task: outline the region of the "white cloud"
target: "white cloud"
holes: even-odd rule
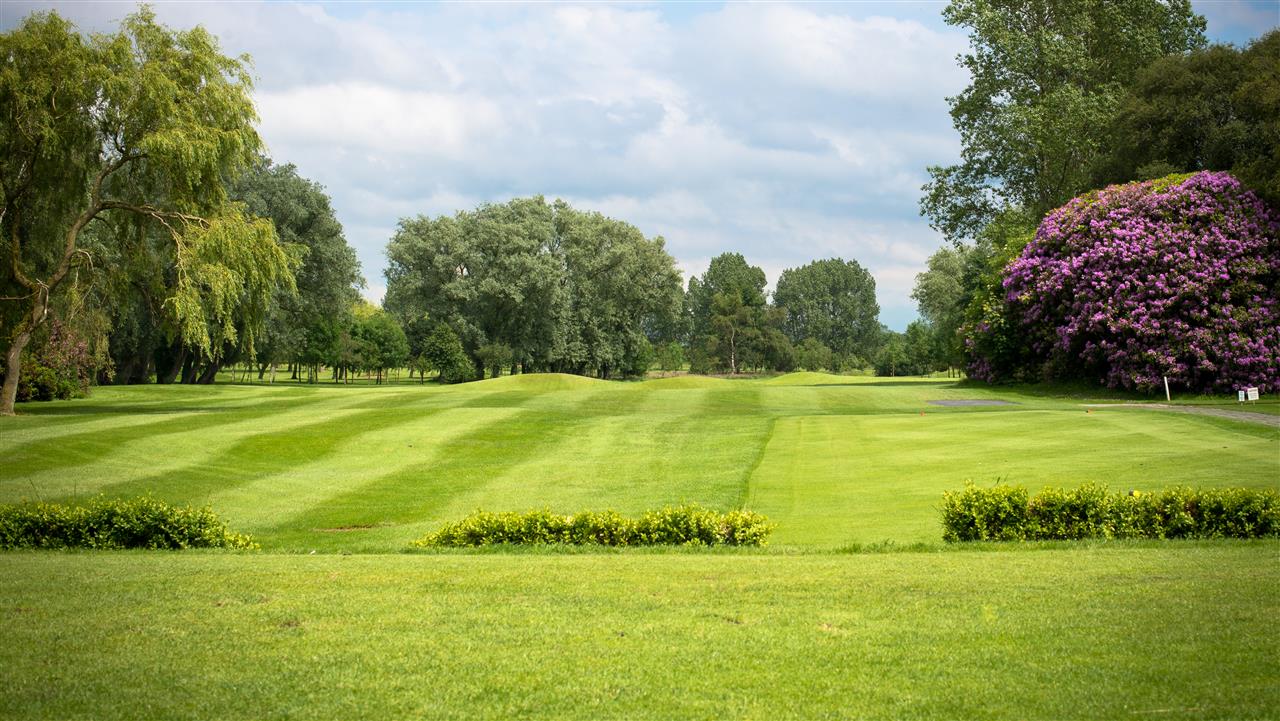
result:
[[[265,137],[284,139],[290,146],[307,145],[376,151],[389,160],[400,154],[450,157],[464,160],[471,148],[483,139],[504,132],[502,114],[495,103],[485,98],[406,90],[362,83],[304,86],[281,91],[258,93],[256,99],[262,120],[261,131]]]

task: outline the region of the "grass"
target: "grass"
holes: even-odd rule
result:
[[[635,383],[613,383],[562,375],[511,376],[462,386],[147,386],[97,389],[89,400],[22,406],[0,436],[0,502],[150,494],[175,503],[210,504],[238,531],[252,533],[268,550],[394,552],[433,528],[477,509],[520,510],[545,507],[557,512],[611,508],[628,515],[670,503],[695,502],[723,510],[744,504],[778,523],[774,544],[831,549],[853,543],[938,541],[937,505],[943,491],[1002,478],[1032,487],[1099,481],[1124,489],[1154,490],[1173,484],[1266,486],[1280,478],[1276,429],[1215,418],[1124,408],[1083,408],[1080,397],[969,386],[944,379],[884,379],[800,373],[766,379],[734,380],[681,376]],[[1011,405],[944,408],[927,403],[938,399],[1001,399]]]
[[[1280,578],[1276,543],[1168,543],[1153,547],[1079,547],[1074,550],[787,556],[710,554],[319,556],[144,553],[13,553],[0,555],[0,666],[6,670],[0,717],[29,719],[565,718],[1162,719],[1272,718],[1280,702],[1280,667],[1274,627]]]
[[[207,504],[265,546],[262,553],[0,553],[0,719],[508,718],[1233,719],[1274,717],[1280,694],[1275,618],[1280,609],[1280,542],[1107,542],[941,545],[937,507],[942,490],[1004,478],[1036,488],[1092,480],[1151,491],[1171,484],[1273,486],[1280,477],[1280,432],[1256,423],[1122,407],[1086,409],[1081,403],[1118,396],[1040,387],[993,389],[941,379],[881,379],[808,373],[748,380],[678,376],[633,383],[609,383],[567,376],[516,376],[461,386],[226,385],[102,388],[83,401],[23,405],[18,418],[0,419],[0,502],[150,494],[172,502]],[[686,500],[722,509],[744,505],[769,515],[779,528],[766,549],[500,549],[403,553],[408,542],[473,510],[614,509],[627,514]],[[939,407],[928,400],[996,398],[1009,406]]]

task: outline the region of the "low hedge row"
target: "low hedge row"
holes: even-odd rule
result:
[[[209,548],[256,548],[248,536],[232,533],[221,519],[208,508],[175,507],[150,497],[127,500],[96,499],[85,505],[69,505],[50,503],[26,503],[0,506],[0,549],[35,548],[53,549],[68,548],[123,549],[130,548],[164,549]]]
[[[465,547],[504,544],[559,544],[616,546],[691,545],[763,546],[774,527],[760,514],[742,510],[719,513],[692,504],[650,511],[637,518],[626,518],[613,511],[585,512],[569,515],[558,515],[546,510],[498,513],[478,511],[457,522],[448,524],[412,544],[419,547]]]
[[[942,511],[945,541],[1069,540],[1087,538],[1251,538],[1280,536],[1280,492],[1270,489],[1176,487],[1153,493],[1132,493],[1109,492],[1105,486],[1090,483],[1074,489],[1046,488],[1032,497],[1024,487],[999,484],[989,488],[979,488],[970,483],[961,491],[944,493]]]

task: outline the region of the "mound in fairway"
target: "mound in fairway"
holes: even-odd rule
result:
[[[879,541],[939,541],[938,503],[943,490],[1004,479],[1034,487],[1097,481],[1119,488],[1155,489],[1175,484],[1269,486],[1280,476],[1276,429],[1219,419],[1125,408],[1083,410],[1078,401],[966,387],[942,380],[850,378],[820,374],[795,374],[769,380],[732,380],[683,376],[638,383],[611,383],[564,375],[515,376],[460,386],[219,386],[193,389],[179,386],[101,388],[89,400],[25,406],[0,437],[0,501],[151,494],[168,502],[210,504],[238,530],[253,534],[267,549],[392,551],[433,528],[477,509],[574,511],[611,508],[630,515],[669,503],[694,502],[724,510],[746,504],[779,524],[772,544],[818,548]],[[929,401],[975,399],[1014,405],[939,407]]]

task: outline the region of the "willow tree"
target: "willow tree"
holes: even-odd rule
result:
[[[129,265],[105,266],[131,256],[130,234],[110,232],[118,215],[129,214],[162,231],[172,247],[164,307],[180,340],[212,358],[230,343],[250,351],[275,288],[292,286],[295,257],[278,243],[271,222],[251,217],[228,199],[223,185],[251,165],[260,147],[247,58],[221,55],[216,38],[201,28],[178,32],[158,24],[146,7],[125,20],[117,33],[84,37],[55,13],[36,13],[0,38],[0,255],[4,256],[0,278],[0,340],[8,344],[0,414],[13,414],[22,354],[34,332],[50,318],[51,302],[64,287],[93,272],[119,273]]]

